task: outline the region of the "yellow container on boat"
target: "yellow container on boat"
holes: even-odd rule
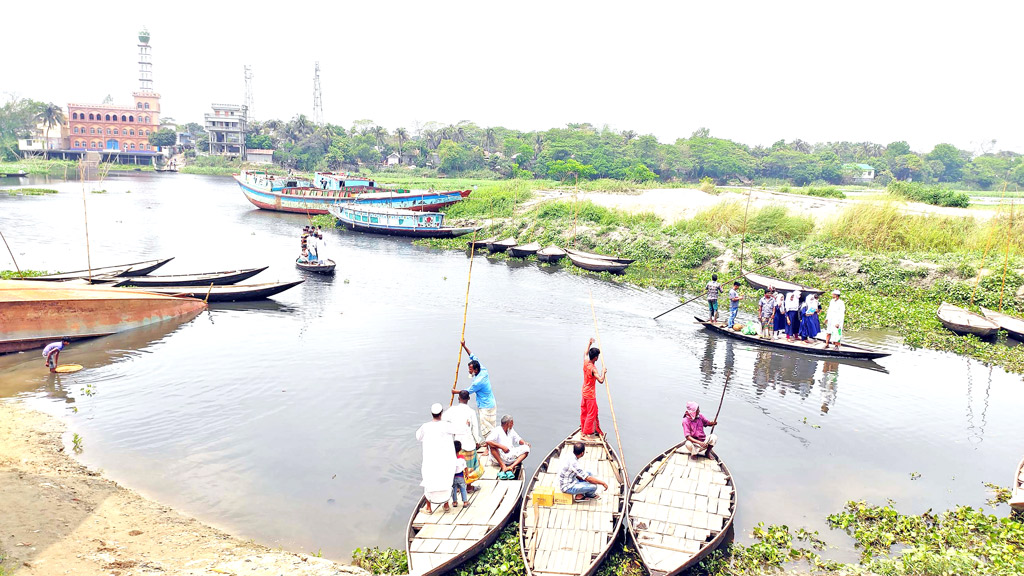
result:
[[[555,491],[553,499],[555,505],[573,505],[573,496],[569,494],[559,491]]]
[[[533,491],[532,497],[538,506],[542,506],[549,507],[553,505],[555,491],[553,487],[536,487]]]

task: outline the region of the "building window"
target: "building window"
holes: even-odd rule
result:
[[[127,120],[127,116],[126,115],[122,115],[121,117],[121,121],[124,122],[128,121]]]
[[[108,113],[106,116],[105,114],[105,120],[108,121],[110,120],[110,117]]]
[[[131,142],[130,147],[133,151],[135,149],[135,145],[136,144],[132,143]]]
[[[150,107],[148,102],[144,104],[144,107],[145,109],[149,109]]]
[[[119,135],[119,129],[115,128],[113,131],[114,136],[115,135]]]
[[[135,134],[134,128],[129,130],[129,135],[134,136]]]
[[[137,103],[137,108],[140,109],[142,109],[142,103],[140,102]]]
[[[146,149],[148,150],[152,149],[151,148],[150,144],[146,144]]]
[[[128,120],[129,122],[133,122],[135,121],[134,116],[130,116],[132,115],[128,116]]]
[[[77,113],[73,113],[72,115],[72,119],[77,119],[78,117]]]
[[[90,134],[95,134],[95,127],[90,127]]]
[[[108,127],[107,129],[107,133],[109,136],[112,132],[111,128]]]

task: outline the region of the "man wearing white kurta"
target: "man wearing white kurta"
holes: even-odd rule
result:
[[[832,292],[833,299],[828,309],[826,319],[826,335],[825,348],[832,342],[837,349],[840,347],[845,316],[845,302],[840,299],[840,291],[837,289]]]
[[[526,458],[530,451],[530,444],[521,438],[513,428],[514,422],[511,415],[503,415],[499,426],[493,429],[487,437],[486,442],[492,457],[499,466],[502,472],[498,474],[498,479],[514,479],[514,469]]]
[[[478,422],[477,413],[468,404],[471,394],[467,391],[460,391],[457,403],[445,410],[443,420],[452,424],[456,431],[454,439],[460,441],[464,450],[469,451],[475,450],[479,440]]]
[[[421,467],[422,485],[427,502],[427,513],[432,512],[432,505],[444,504],[445,509],[449,509],[449,502],[452,492],[456,456],[455,451],[452,425],[441,418],[443,409],[440,403],[436,403],[431,406],[432,420],[420,426],[416,433],[416,439],[423,444],[423,459]]]

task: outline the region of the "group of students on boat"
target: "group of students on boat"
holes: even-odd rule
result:
[[[821,324],[820,317],[823,307],[813,292],[803,295],[799,289],[787,291],[777,290],[772,286],[767,287],[758,302],[758,317],[760,331],[752,324],[739,326],[735,321],[739,310],[739,303],[742,298],[739,281],[735,281],[729,295],[730,314],[725,326],[750,335],[760,334],[763,339],[781,339],[783,334],[788,342],[807,342],[815,341],[820,332],[825,332],[825,347],[832,345],[840,347],[845,319],[845,304],[838,289],[832,291],[832,300],[828,306],[824,329]],[[719,298],[723,288],[717,281],[717,274],[712,274],[712,280],[706,285],[709,314],[708,322],[718,323]]]
[[[473,484],[485,474],[481,457],[490,459],[493,466],[499,468],[498,480],[513,480],[517,478],[517,469],[530,453],[531,445],[514,430],[514,417],[508,414],[502,415],[499,426],[496,420],[496,404],[488,372],[462,340],[461,345],[469,356],[468,371],[473,380],[469,388],[461,390],[454,386],[450,392],[459,400],[446,410],[439,402],[430,406],[431,420],[421,425],[414,436],[422,445],[421,485],[424,491],[427,514],[442,504],[445,511],[458,504],[460,496],[464,507],[469,507],[468,493],[474,491]],[[605,382],[607,367],[597,370],[596,363],[601,353],[591,337],[585,350],[580,421],[581,440],[573,443],[571,455],[562,453],[558,488],[578,501],[598,498],[598,487],[609,488],[607,483],[579,464],[588,446],[604,444],[606,435],[600,428],[595,384]],[[688,402],[682,424],[685,440],[684,447],[693,458],[708,457],[718,438],[713,434],[705,434],[704,427],[717,425],[700,414],[698,405],[694,402]],[[476,398],[477,412],[468,405],[472,395]]]
[[[323,227],[308,225],[303,227],[302,233],[300,239],[301,253],[300,262],[317,263],[320,259],[320,251],[324,243],[322,228]]]

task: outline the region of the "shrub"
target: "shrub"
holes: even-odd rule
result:
[[[887,186],[888,193],[913,201],[948,207],[967,207],[970,203],[970,198],[966,193],[952,190],[937,186],[911,182],[892,180]]]
[[[709,177],[705,177],[700,180],[699,189],[703,192],[710,194],[717,194],[718,192],[714,183],[713,179]]]
[[[821,197],[836,198],[845,199],[846,195],[839,189],[833,186],[827,186],[823,187],[809,187],[805,193],[810,196]]]

